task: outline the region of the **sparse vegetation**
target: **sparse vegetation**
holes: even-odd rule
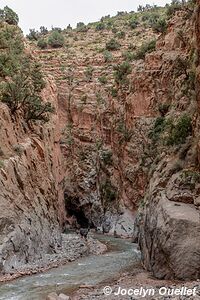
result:
[[[126,84],[128,80],[127,81],[127,77],[131,72],[131,66],[129,62],[126,61],[121,64],[114,66],[114,70],[115,70],[114,74],[115,82],[118,84]]]
[[[102,75],[102,76],[98,78],[98,79],[101,84],[106,84],[108,80],[106,79],[108,78],[104,75]]]
[[[151,26],[154,31],[158,33],[165,33],[167,29],[167,23],[165,19],[164,18],[160,18],[154,22]]]
[[[86,80],[88,81],[88,82],[92,80],[93,71],[94,71],[93,67],[92,66],[88,66],[85,71]]]
[[[111,150],[104,150],[102,151],[100,156],[102,160],[105,165],[112,165],[113,161],[112,156],[113,154]]]
[[[99,22],[96,26],[96,30],[99,31],[106,29],[105,28],[105,24],[103,22]]]
[[[106,43],[106,49],[110,51],[114,51],[119,50],[121,46],[118,41],[113,38],[111,40]]]
[[[103,200],[105,206],[108,206],[109,204],[114,202],[117,198],[117,191],[116,187],[113,186],[110,180],[111,179],[106,179],[101,185],[100,187],[101,193]]]
[[[129,22],[129,27],[130,25],[131,29],[134,29],[138,26],[139,22],[137,16],[135,16],[131,18]]]
[[[170,132],[166,142],[168,146],[169,145],[176,145],[181,144],[185,142],[187,137],[192,134],[192,128],[191,117],[189,117],[189,116],[185,114],[179,118],[177,123],[172,125],[170,129]]]
[[[48,45],[45,39],[39,39],[38,44],[37,42],[37,46],[41,49],[46,49]]]
[[[107,61],[107,63],[112,61],[113,59],[112,53],[110,51],[106,50],[103,52],[104,59],[106,63]]]
[[[142,44],[142,45],[139,50],[135,53],[134,58],[135,59],[144,59],[146,54],[149,53],[150,53],[155,50],[156,46],[156,40],[152,40],[152,41]]]
[[[170,146],[183,144],[186,140],[186,138],[192,133],[192,129],[191,116],[190,118],[187,114],[183,114],[175,123],[171,118],[166,119],[162,116],[157,118],[154,124],[153,130],[150,132],[149,136],[152,140],[154,142],[158,142],[159,140],[165,145]]]

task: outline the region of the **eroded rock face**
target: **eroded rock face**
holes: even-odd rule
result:
[[[152,272],[158,278],[177,278],[182,280],[193,279],[198,279],[200,276],[200,221],[199,198],[199,149],[199,110],[197,106],[199,99],[198,91],[199,87],[199,75],[198,66],[192,66],[195,68],[196,82],[196,92],[197,98],[188,104],[186,97],[182,104],[182,109],[186,111],[193,119],[193,137],[187,139],[184,145],[171,152],[163,148],[159,160],[155,166],[150,179],[148,188],[146,191],[143,206],[138,215],[136,227],[136,232],[139,228],[139,242],[142,252],[142,257],[145,267]],[[196,14],[196,32],[191,32],[189,37],[195,36],[198,38],[192,38],[198,42],[191,49],[197,48],[197,54],[199,51],[199,25],[199,7]],[[176,91],[177,83],[174,82],[173,91]],[[194,23],[190,23],[189,27],[194,29]],[[191,51],[190,46],[185,53]],[[172,114],[176,117],[176,111]],[[184,77],[181,82],[184,82]]]
[[[11,273],[16,271],[21,264],[31,263],[45,253],[52,253],[55,249],[61,245],[61,229],[64,216],[63,193],[61,186],[61,182],[63,177],[62,170],[62,156],[60,152],[59,141],[58,115],[55,113],[50,122],[44,126],[35,126],[34,131],[30,131],[26,124],[22,123],[20,119],[13,121],[6,105],[1,104],[0,111],[0,134],[2,145],[1,151],[0,186],[0,205],[1,209],[0,224],[0,273]],[[57,111],[57,96],[56,87],[50,79],[43,93],[44,101],[48,99],[54,106]]]
[[[192,205],[170,201],[162,193],[156,198],[151,200],[149,204],[143,212],[144,216],[140,222],[140,226],[139,243],[142,250],[142,258],[146,266],[157,278],[162,279],[176,278],[181,280],[198,279],[200,275],[200,224],[199,220],[200,216],[199,211]]]

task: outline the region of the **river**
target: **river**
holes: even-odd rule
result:
[[[49,293],[53,291],[59,293],[59,292],[70,293],[70,291],[78,289],[82,285],[97,285],[103,281],[115,279],[120,273],[134,267],[134,264],[139,260],[140,255],[136,244],[131,243],[131,241],[107,236],[98,235],[97,238],[108,246],[108,251],[101,255],[89,255],[78,260],[40,274],[22,277],[7,283],[0,284],[0,300],[44,300]]]

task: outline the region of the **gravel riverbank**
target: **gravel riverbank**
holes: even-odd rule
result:
[[[32,263],[27,264],[18,266],[18,267],[8,274],[0,276],[0,282],[4,282],[12,280],[22,276],[35,274],[37,273],[44,272],[52,268],[55,268],[59,266],[76,260],[83,256],[91,254],[97,254],[97,255],[101,254],[107,250],[107,246],[92,237],[92,234],[89,235],[87,240],[83,239],[78,234],[74,233],[69,234],[62,234],[62,246],[58,249],[56,249],[55,253],[42,255],[40,259],[37,260]]]

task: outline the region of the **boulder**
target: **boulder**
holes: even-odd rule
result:
[[[142,259],[146,268],[153,273],[154,276],[160,279],[171,279],[190,280],[200,278],[200,212],[196,209],[194,205],[171,201],[168,200],[163,192],[154,199],[150,199],[143,211],[139,226],[139,243],[142,253]]]

